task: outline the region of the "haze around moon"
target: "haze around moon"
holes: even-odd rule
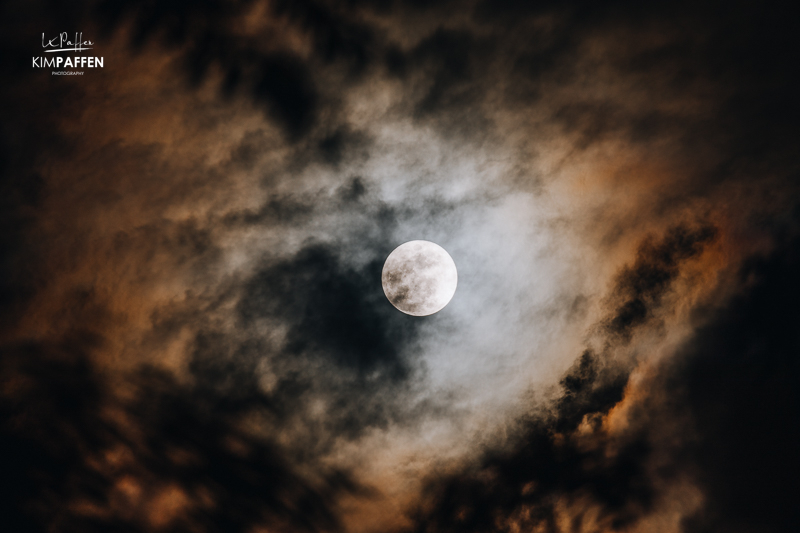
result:
[[[407,242],[399,246],[388,256],[382,271],[382,284],[385,295],[395,308],[404,313],[414,316],[427,316],[438,312],[448,304],[454,295],[457,287],[457,268],[451,256],[441,246],[428,241],[417,240]]]

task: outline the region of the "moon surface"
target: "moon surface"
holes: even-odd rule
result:
[[[449,303],[455,293],[457,285],[457,268],[452,258],[442,247],[429,241],[417,240],[407,242],[397,247],[387,258],[382,271],[382,284],[384,292],[389,301],[401,312],[414,316],[428,316],[441,310]]]

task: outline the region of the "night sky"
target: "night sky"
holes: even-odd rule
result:
[[[800,20],[788,3],[754,2],[255,0],[81,1],[7,0],[0,7],[0,531],[10,533],[791,533],[800,531],[800,139]],[[426,318],[402,314],[386,299],[380,282],[384,260],[399,245],[410,240],[431,240],[449,252],[458,268],[458,289],[448,307]],[[92,41],[92,51],[59,55],[103,57],[103,67],[74,68],[83,75],[58,75],[31,60],[47,54],[41,43],[63,32]]]

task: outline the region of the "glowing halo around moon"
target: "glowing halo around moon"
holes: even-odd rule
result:
[[[449,303],[455,293],[457,285],[457,268],[452,258],[442,247],[429,241],[417,240],[407,242],[397,247],[387,258],[382,271],[382,284],[385,295],[395,308],[404,313],[414,316],[428,316],[441,310]]]

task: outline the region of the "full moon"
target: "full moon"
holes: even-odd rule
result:
[[[437,244],[422,240],[408,241],[397,247],[387,258],[382,271],[382,284],[385,295],[396,309],[413,316],[425,316],[433,314],[444,308],[452,298],[457,288],[457,268],[449,254]]]

